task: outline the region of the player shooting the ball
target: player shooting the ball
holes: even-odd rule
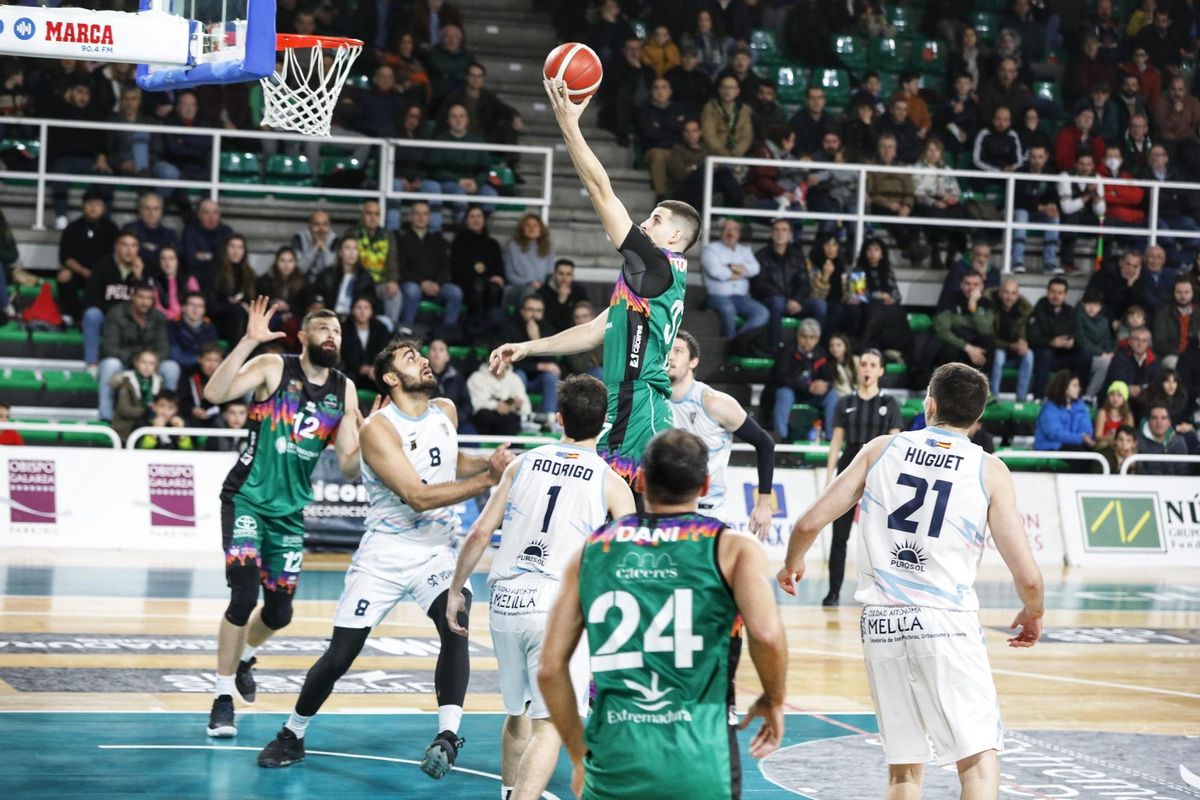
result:
[[[700,216],[692,206],[678,201],[664,201],[640,224],[634,224],[622,202],[617,198],[605,170],[585,140],[578,124],[591,99],[573,103],[562,80],[545,80],[544,85],[572,161],[610,240],[617,244],[624,261],[612,293],[609,307],[590,322],[537,341],[503,344],[490,354],[489,367],[497,375],[506,364],[537,355],[565,355],[584,352],[604,343],[603,378],[608,394],[605,426],[598,443],[598,452],[631,486],[645,448],[654,435],[674,427],[666,360],[682,321],[688,262],[681,254],[691,247],[700,232]]]

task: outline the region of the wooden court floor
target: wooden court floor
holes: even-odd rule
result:
[[[147,553],[7,551],[0,555],[0,731],[5,739],[21,736],[35,718],[38,728],[75,728],[96,713],[144,730],[148,712],[206,712],[210,704],[215,658],[215,628],[226,603],[220,558]],[[1009,650],[1003,640],[1016,609],[1015,596],[1002,573],[985,573],[980,580],[981,614],[1006,726],[1048,747],[1096,758],[1124,770],[1102,736],[1119,735],[1165,753],[1162,770],[1180,773],[1157,779],[1174,789],[1162,797],[1200,797],[1186,776],[1200,774],[1200,574],[1186,569],[1117,574],[1063,569],[1046,572],[1048,636],[1033,650]],[[800,599],[780,598],[790,652],[788,704],[796,716],[797,746],[840,736],[864,740],[875,730],[861,656],[856,606],[822,609],[817,601],[825,589],[824,574],[809,573]],[[339,725],[361,713],[398,719],[422,741],[432,737],[431,721],[418,714],[436,709],[431,685],[438,640],[432,626],[413,605],[394,609],[324,708]],[[235,745],[257,750],[291,707],[306,671],[323,649],[348,557],[341,555],[310,555],[306,561],[293,624],[259,652],[259,699],[253,709],[239,713],[240,725],[256,735]],[[477,574],[472,615],[472,683],[466,706],[498,724],[501,707],[487,627],[485,585]],[[814,788],[782,766],[773,772],[764,764],[746,790],[759,796],[799,796],[836,800],[838,790]],[[172,715],[169,728],[199,748],[217,747],[203,735],[204,713]],[[745,658],[737,679],[739,708],[745,708],[757,693],[753,671]],[[36,785],[9,785],[0,775],[0,789],[12,796],[41,796]],[[260,796],[244,786],[194,796]],[[1040,733],[1098,738],[1043,743]],[[498,736],[479,734],[478,748],[495,751]],[[280,796],[268,785],[261,796]],[[1026,796],[1091,796],[1035,793]]]

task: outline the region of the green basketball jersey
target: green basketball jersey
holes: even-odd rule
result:
[[[264,513],[279,516],[300,512],[312,499],[311,475],[323,450],[335,437],[345,411],[346,376],[332,368],[324,385],[308,383],[297,356],[285,355],[281,380],[274,393],[264,400],[251,402],[248,416],[249,444],[226,478],[222,488],[222,499],[228,500],[237,496]]]
[[[682,322],[688,264],[684,257],[656,246],[638,226],[634,225],[619,249],[625,261],[611,296],[603,345],[603,376],[608,392],[607,428],[599,443],[599,449],[619,473],[628,478],[634,473],[647,443],[658,432],[673,427],[673,417],[669,402],[671,387],[667,372],[668,354]]]
[[[733,727],[730,664],[730,635],[737,612],[730,588],[718,568],[717,545],[724,523],[698,514],[675,516],[641,514],[614,521],[589,536],[581,561],[580,597],[597,696],[585,735],[588,751],[584,800],[637,797],[736,798],[740,794],[737,744]]]

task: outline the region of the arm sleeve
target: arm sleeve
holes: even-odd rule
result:
[[[634,223],[624,240],[618,249],[624,260],[622,271],[626,282],[635,293],[644,298],[656,297],[666,292],[673,283],[672,267],[664,250],[653,244],[646,233]]]
[[[749,414],[744,423],[734,434],[741,440],[750,444],[755,448],[759,486],[758,490],[760,494],[768,494],[772,491],[774,442],[770,436]]]

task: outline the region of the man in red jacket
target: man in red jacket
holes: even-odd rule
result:
[[[1073,124],[1065,127],[1057,134],[1054,145],[1055,163],[1058,169],[1063,172],[1071,172],[1080,153],[1091,153],[1098,163],[1104,156],[1104,141],[1093,133],[1095,119],[1094,113],[1090,107],[1085,107],[1075,114]]]

